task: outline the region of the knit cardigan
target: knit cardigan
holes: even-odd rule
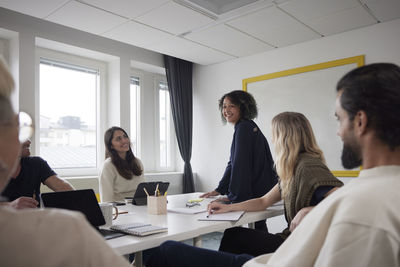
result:
[[[285,218],[288,223],[288,227],[280,234],[285,240],[290,234],[289,227],[291,222],[298,212],[303,208],[310,206],[310,203],[316,189],[321,186],[328,186],[339,187],[343,185],[343,183],[335,177],[321,160],[306,153],[300,153],[295,169],[293,178],[289,186],[289,192],[284,198]]]

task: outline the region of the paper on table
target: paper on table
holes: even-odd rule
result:
[[[208,211],[206,207],[173,207],[166,209],[170,212],[180,213],[187,214],[195,214]]]
[[[204,221],[236,221],[240,219],[240,218],[244,213],[244,211],[233,211],[235,212],[231,212],[216,214],[210,214],[207,218],[207,214],[203,215],[205,216],[200,218],[197,220]]]

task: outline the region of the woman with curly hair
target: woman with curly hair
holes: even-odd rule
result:
[[[253,120],[258,114],[257,105],[252,95],[244,91],[237,90],[226,94],[219,100],[219,107],[223,123],[229,122],[234,125],[235,130],[232,141],[230,159],[222,178],[219,183],[218,188],[199,197],[208,197],[220,195],[227,195],[227,199],[221,199],[221,201],[235,203],[262,196],[271,189],[277,183],[277,176],[273,166],[274,164],[268,142],[258,126]],[[266,226],[265,221],[256,222],[256,228],[262,230],[266,230]]]
[[[100,196],[102,202],[109,202],[124,201],[124,197],[132,197],[139,183],[144,182],[143,170],[143,166],[141,162],[132,152],[130,140],[124,129],[115,126],[110,128],[105,132],[104,139],[106,151],[106,158],[100,176]]]

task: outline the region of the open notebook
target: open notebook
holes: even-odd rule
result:
[[[240,219],[240,218],[244,213],[244,211],[233,211],[235,212],[231,212],[216,214],[211,214],[205,213],[204,216],[201,217],[197,220],[202,221],[236,221]]]
[[[132,235],[139,236],[145,236],[149,235],[168,231],[168,228],[164,227],[156,226],[150,224],[140,223],[129,223],[131,224],[126,224],[114,225],[109,228],[112,229],[112,230]]]

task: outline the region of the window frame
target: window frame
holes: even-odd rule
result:
[[[137,95],[138,105],[136,108],[137,116],[137,138],[136,151],[135,157],[141,158],[142,156],[142,133],[141,135],[142,129],[142,108],[143,98],[142,94],[144,79],[143,73],[139,71],[132,69],[131,68],[130,75],[130,80],[133,76],[134,77],[139,79],[139,91]],[[132,134],[132,127],[131,122],[132,124],[131,111],[131,93],[130,87],[131,83],[129,81],[129,92],[130,100],[129,98],[130,106],[129,105],[130,112],[129,110],[130,124],[129,135],[131,138]]]
[[[170,166],[166,167],[161,167],[160,156],[160,113],[159,106],[160,102],[159,95],[159,83],[164,82],[168,85],[167,81],[166,76],[154,75],[154,79],[155,111],[155,133],[156,131],[155,137],[157,145],[156,149],[156,170],[159,172],[172,172],[176,170],[176,147],[177,145],[176,140],[176,136],[172,114],[172,108],[169,113],[171,123],[170,126],[170,130],[169,134],[170,138],[169,143],[170,147],[170,151],[169,155],[170,159]]]
[[[35,64],[35,78],[36,82],[35,99],[35,112],[34,119],[39,126],[40,122],[40,59],[43,58],[64,63],[98,70],[99,74],[99,82],[98,87],[96,90],[96,167],[84,168],[53,168],[59,176],[98,176],[98,171],[102,162],[101,160],[104,156],[103,134],[105,127],[105,120],[107,112],[106,97],[106,84],[107,66],[106,62],[100,61],[85,57],[64,53],[59,51],[51,50],[46,48],[36,47]],[[34,146],[35,154],[40,155],[40,127],[35,127],[35,138]]]

